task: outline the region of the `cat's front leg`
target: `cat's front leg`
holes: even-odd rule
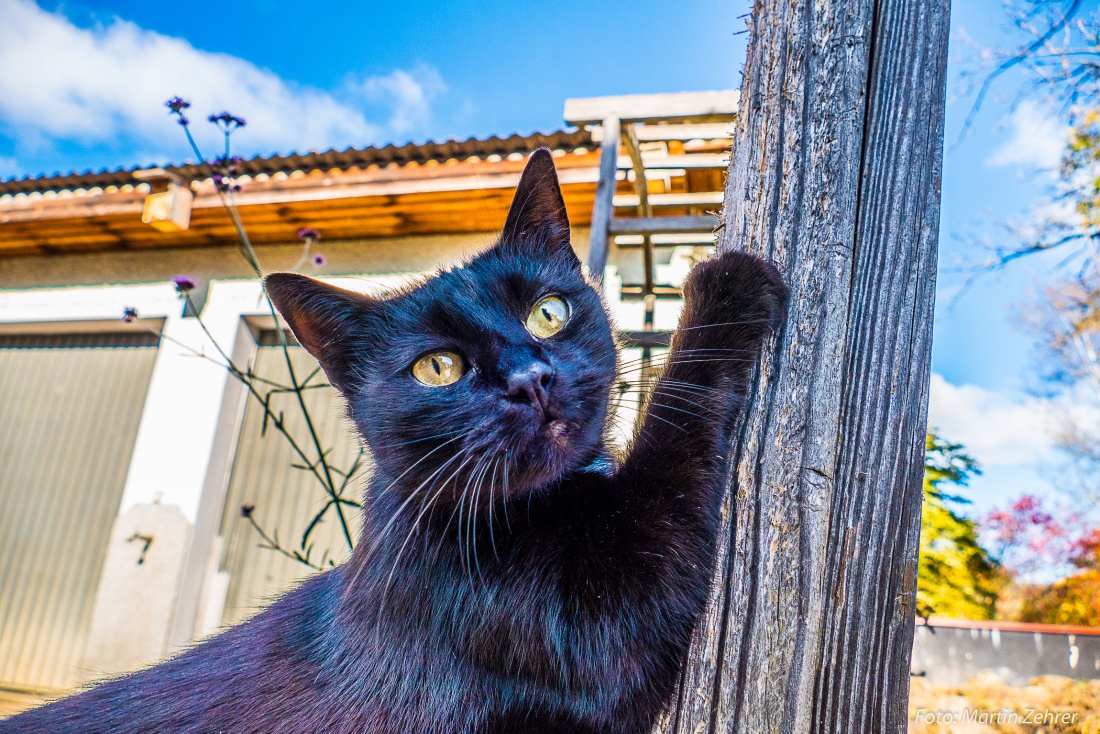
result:
[[[732,423],[743,402],[764,338],[779,327],[786,313],[788,291],[775,267],[758,257],[730,251],[702,263],[692,270],[684,285],[685,305],[663,374],[653,388],[631,451],[614,479],[619,495],[647,520],[672,528],[671,540],[688,538],[697,550],[712,546],[718,496],[722,485]]]
[[[641,426],[628,456],[612,480],[630,529],[636,562],[653,572],[652,580],[669,595],[665,600],[649,599],[658,607],[669,604],[679,607],[678,614],[692,615],[701,610],[712,565],[718,518],[718,505],[724,481],[733,422],[743,402],[765,337],[780,326],[785,314],[788,291],[775,267],[761,259],[744,253],[726,253],[697,265],[684,285],[685,305],[663,374],[653,388]]]
[[[682,485],[687,476],[674,470],[680,466],[712,467],[716,455],[725,450],[732,420],[745,397],[752,370],[758,360],[761,344],[767,335],[778,328],[785,315],[788,292],[777,270],[770,263],[746,253],[728,252],[701,263],[690,274],[684,285],[685,305],[664,371],[653,389],[639,434],[623,469],[632,472],[642,468],[648,476],[662,477],[669,485]]]
[[[622,695],[644,714],[633,731],[645,731],[672,693],[679,663],[686,655],[692,631],[704,609],[713,567],[721,498],[732,427],[765,337],[781,325],[788,292],[775,268],[757,257],[729,252],[696,266],[685,283],[685,306],[664,372],[654,387],[631,451],[609,482],[609,490],[578,493],[596,510],[589,514],[588,563],[582,564],[571,586],[588,594],[579,606],[598,610],[594,619],[580,630],[616,630],[616,634],[585,640],[588,648],[606,650],[599,660],[619,667],[593,680],[631,681],[637,670],[646,670],[644,679]]]

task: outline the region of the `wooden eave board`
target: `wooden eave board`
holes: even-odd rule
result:
[[[318,228],[325,239],[350,239],[425,234],[488,232],[500,229],[525,160],[493,162],[457,162],[448,164],[376,168],[360,171],[305,174],[277,180],[247,182],[238,199],[240,212],[251,239],[258,244],[294,241],[298,229],[307,226]],[[28,198],[0,205],[0,256],[106,250],[229,245],[236,241],[235,232],[209,182],[197,184],[189,230],[164,234],[140,222],[145,193],[132,191],[109,194]],[[596,153],[557,157],[568,214],[576,226],[589,224],[596,183]]]

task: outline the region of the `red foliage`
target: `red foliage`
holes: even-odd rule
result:
[[[995,510],[978,520],[982,533],[995,558],[1014,576],[1026,576],[1037,572],[1066,575],[1074,567],[1083,568],[1097,563],[1097,550],[1100,545],[1100,530],[1088,526],[1080,514],[1064,505],[1047,507],[1050,503],[1035,495],[1024,495],[1004,509]]]
[[[1100,625],[1100,529],[1090,525],[1079,513],[1064,505],[1055,505],[1036,496],[1026,494],[1003,509],[995,510],[979,521],[982,532],[997,559],[1010,576],[1001,592],[998,607],[999,616],[1023,621],[1062,624]]]

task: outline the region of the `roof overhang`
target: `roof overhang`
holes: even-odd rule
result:
[[[588,223],[598,175],[598,153],[587,131],[418,145],[394,146],[247,160],[240,164],[242,189],[234,199],[250,238],[256,244],[293,241],[300,227],[320,229],[326,239],[352,239],[424,234],[491,232],[500,228],[528,153],[545,144],[555,152],[570,220],[581,227]],[[0,183],[0,256],[136,249],[232,245],[237,241],[235,229],[212,181],[200,167],[178,167],[81,174]],[[141,218],[148,197],[182,184],[188,186],[190,215],[183,227],[155,228]]]
[[[590,225],[600,171],[602,127],[609,119],[632,140],[632,155],[618,155],[612,205],[638,218],[640,210],[658,210],[665,217],[710,215],[720,203],[729,147],[729,125],[737,108],[737,91],[721,91],[574,99],[566,100],[565,120],[580,129],[555,133],[363,148],[255,158],[236,162],[234,203],[250,239],[257,245],[293,242],[300,228],[315,228],[328,240],[494,232],[501,228],[527,156],[542,145],[554,152],[570,222],[581,227]],[[224,246],[237,244],[237,234],[207,165],[183,165],[45,176],[0,182],[0,257],[102,251]],[[646,170],[647,202],[641,202],[637,188],[638,170]],[[625,244],[634,244],[630,232],[607,229]]]

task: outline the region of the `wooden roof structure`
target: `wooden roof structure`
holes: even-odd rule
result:
[[[254,244],[291,242],[302,227],[316,228],[326,240],[498,231],[529,152],[547,145],[555,155],[570,220],[578,228],[590,225],[600,172],[601,126],[580,122],[578,130],[522,136],[388,146],[255,158],[239,162],[237,181],[243,188],[235,197],[242,222]],[[235,229],[223,206],[208,169],[190,164],[153,169],[136,169],[52,175],[0,182],[0,258],[99,251],[222,246],[237,243]],[[667,131],[639,144],[646,167],[656,171],[647,177],[648,198],[641,204],[631,177],[638,162],[625,152],[617,164],[614,205],[629,216],[642,208],[669,216],[699,215],[719,209],[728,145],[728,123],[688,124],[671,114],[659,127]],[[166,190],[173,182],[190,190],[189,223],[176,231],[160,231],[142,221],[147,196]],[[676,99],[696,106],[725,92],[570,100],[565,109],[600,109],[609,105],[676,106]]]

